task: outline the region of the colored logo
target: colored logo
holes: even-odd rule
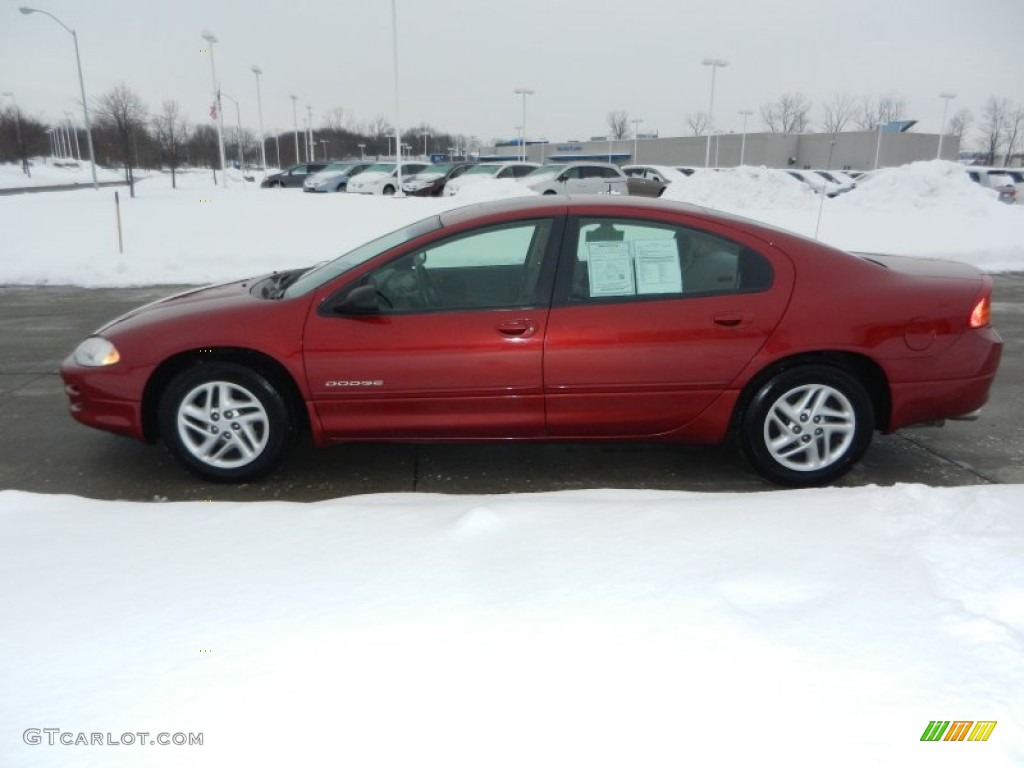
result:
[[[920,741],[987,741],[992,732],[997,724],[997,721],[930,721]]]

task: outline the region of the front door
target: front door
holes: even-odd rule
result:
[[[305,365],[315,407],[326,434],[333,439],[536,437],[544,433],[542,362],[552,279],[542,278],[554,227],[553,219],[538,219],[484,228],[444,239],[396,258],[370,272],[340,294],[362,286],[374,286],[379,310],[370,315],[335,314],[336,296],[312,311],[305,333]]]

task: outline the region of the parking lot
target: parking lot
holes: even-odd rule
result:
[[[54,287],[8,287],[0,289],[0,422],[4,439],[0,447],[0,488],[47,493],[64,493],[104,499],[189,501],[205,499],[310,501],[367,493],[421,492],[434,493],[521,493],[586,488],[634,488],[700,491],[759,491],[775,488],[752,473],[734,447],[714,449],[663,444],[616,443],[545,445],[538,444],[432,445],[354,444],[319,450],[300,442],[279,472],[265,481],[235,487],[197,481],[172,461],[164,449],[84,428],[70,418],[57,369],[64,356],[90,331],[129,308],[175,291],[175,286],[138,289],[89,289]],[[1024,273],[996,276],[992,321],[1005,340],[1003,363],[990,402],[978,421],[949,423],[943,429],[921,428],[876,438],[866,457],[840,485],[915,483],[942,486],[1024,482],[1024,368]]]

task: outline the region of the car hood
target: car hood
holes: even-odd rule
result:
[[[101,334],[133,320],[139,320],[147,316],[176,314],[180,312],[193,312],[205,306],[213,309],[251,299],[250,290],[252,284],[269,276],[264,275],[256,278],[211,285],[187,290],[149,303],[133,309],[110,321],[97,330],[94,334]]]

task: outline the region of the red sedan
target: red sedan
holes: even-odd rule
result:
[[[107,325],[81,344],[61,367],[73,415],[81,423],[148,441],[160,439],[187,468],[211,480],[244,481],[266,474],[278,465],[294,435],[307,429],[318,446],[342,441],[655,440],[714,444],[735,435],[752,465],[766,478],[787,485],[822,484],[840,477],[864,453],[875,430],[889,432],[911,424],[971,416],[985,403],[999,364],[1002,342],[989,323],[991,279],[964,264],[894,257],[857,257],[784,231],[683,204],[628,198],[543,197],[474,205],[422,220],[320,266],[193,290],[135,310]]]

